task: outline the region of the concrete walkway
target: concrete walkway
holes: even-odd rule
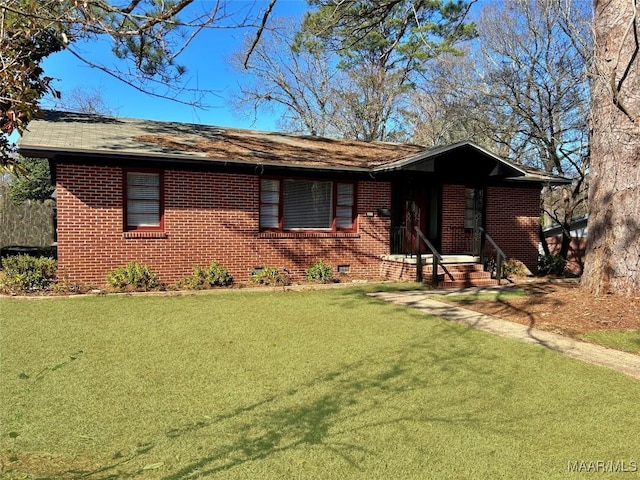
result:
[[[380,292],[370,294],[370,296],[386,301],[415,308],[429,314],[502,336],[516,339],[523,342],[537,345],[589,363],[614,369],[640,380],[640,356],[584,342],[553,333],[540,330],[441,302],[433,299],[434,296],[447,295],[447,290],[431,291]],[[495,292],[498,287],[488,288],[468,288],[448,293],[463,294],[473,294],[489,292]]]

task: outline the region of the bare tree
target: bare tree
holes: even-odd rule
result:
[[[328,52],[322,51],[298,50],[292,47],[295,31],[295,27],[290,19],[280,19],[274,22],[273,28],[264,33],[262,42],[254,47],[250,60],[245,62],[244,50],[232,59],[232,63],[239,73],[244,73],[239,84],[239,91],[235,95],[232,103],[236,110],[248,112],[256,119],[259,111],[276,111],[280,114],[279,127],[286,131],[324,136],[336,136],[334,113],[335,93],[336,85],[342,84],[344,75],[337,69]]]
[[[117,109],[105,99],[102,91],[96,87],[76,87],[67,92],[60,92],[60,97],[53,98],[49,107],[55,109],[66,111],[104,115],[114,115]]]
[[[475,28],[464,20],[469,7],[467,2],[448,3],[442,0],[394,0],[390,2],[310,0],[310,4],[317,8],[307,13],[293,40],[289,45],[274,33],[269,35],[276,38],[256,56],[261,47],[254,49],[253,61],[243,64],[252,80],[241,85],[243,104],[257,110],[274,103],[284,108],[284,123],[311,132],[323,132],[327,135],[366,140],[398,140],[407,138],[402,118],[417,74],[430,59],[445,52],[453,51],[456,43],[475,36]]]
[[[565,10],[575,4],[584,6],[584,2],[572,2],[564,0],[513,0],[500,9],[493,5],[484,8],[479,26],[483,62],[481,76],[484,86],[483,99],[489,102],[494,110],[501,105],[513,119],[508,144],[514,157],[525,163],[562,175],[579,174],[587,148],[586,133],[586,115],[588,111],[589,85],[583,53],[575,48],[576,41],[568,32],[578,35],[580,41],[589,44],[589,31],[590,13],[588,9],[574,9],[572,18],[567,18]],[[568,22],[571,29],[563,22]]]
[[[511,153],[494,140],[496,124],[505,125],[504,120],[498,121],[496,115],[504,116],[501,110],[493,111],[487,108],[480,95],[482,82],[478,72],[478,57],[472,54],[470,48],[466,48],[463,55],[443,54],[425,67],[411,95],[409,108],[404,113],[413,141],[419,144],[434,146],[450,144],[461,141],[471,140],[506,157]]]
[[[543,198],[543,208],[547,218],[564,226],[560,254],[566,259],[571,241],[570,230],[572,217],[586,212],[586,187],[589,159],[587,119],[589,103],[588,49],[591,44],[590,24],[591,11],[588,5],[580,0],[512,0],[501,5],[488,4],[484,7],[478,25],[479,37],[474,55],[467,58],[451,56],[437,59],[434,70],[428,72],[433,80],[425,82],[421,97],[428,107],[419,114],[431,116],[419,125],[415,135],[437,135],[443,140],[457,140],[468,135],[477,142],[518,163],[543,169],[547,172],[572,178],[575,182],[571,186],[545,188]]]
[[[379,64],[365,62],[351,67],[344,73],[342,82],[334,88],[333,105],[336,129],[342,137],[368,141],[401,141],[407,138],[406,129],[402,114],[409,97],[409,87],[406,83],[406,72],[388,70]]]
[[[597,0],[594,19],[595,45],[593,90],[591,106],[591,145],[590,195],[586,264],[581,283],[593,293],[609,293],[638,294],[640,290],[640,222],[639,218],[640,206],[640,40],[638,0]]]
[[[511,157],[523,163],[540,168],[548,172],[573,178],[575,182],[569,186],[546,188],[543,193],[543,210],[548,218],[563,226],[560,254],[565,260],[571,245],[571,219],[586,211],[586,185],[589,160],[589,150],[587,122],[589,96],[588,65],[584,62],[588,56],[584,50],[591,43],[590,26],[591,12],[586,3],[567,0],[515,0],[507,4],[506,10],[485,9],[479,28],[484,41],[486,86],[483,97],[492,107],[506,109],[511,135],[499,127],[495,130],[502,138],[494,138],[498,142],[503,142],[511,151]]]
[[[364,62],[352,65],[348,69],[340,68],[339,59],[333,52],[324,48],[307,48],[295,43],[296,30],[290,21],[274,22],[273,28],[263,34],[263,42],[254,49],[245,71],[244,53],[237,54],[233,62],[239,73],[244,73],[233,106],[240,111],[249,111],[255,119],[260,111],[277,111],[280,115],[279,126],[287,131],[325,136],[372,140],[399,139],[393,126],[398,124],[399,111],[404,95],[409,90],[403,85],[405,73],[389,71],[379,66],[378,62]]]

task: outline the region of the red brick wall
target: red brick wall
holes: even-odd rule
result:
[[[414,282],[416,279],[416,265],[407,262],[387,260],[383,260],[380,264],[380,273],[383,278],[394,281]]]
[[[122,169],[117,167],[63,164],[57,164],[58,242],[59,275],[62,280],[103,287],[107,271],[131,261],[138,261],[151,266],[161,281],[170,284],[191,273],[194,265],[205,266],[214,259],[229,270],[237,282],[245,282],[254,267],[271,266],[288,269],[295,281],[304,278],[304,270],[320,257],[335,267],[349,264],[351,275],[361,277],[378,277],[380,264],[379,257],[388,252],[390,219],[366,215],[377,208],[390,206],[391,188],[387,182],[358,182],[357,187],[358,194],[357,213],[358,230],[356,234],[292,234],[260,233],[258,228],[259,177],[252,175],[165,170],[165,236],[140,234],[140,238],[127,238],[135,235],[123,234],[122,185]]]
[[[485,194],[485,229],[509,258],[515,258],[523,261],[532,272],[537,271],[538,231],[540,208],[540,193],[538,188],[508,187],[487,187]],[[441,250],[445,253],[463,253],[459,245],[471,245],[471,234],[467,234],[467,238],[461,241],[460,236],[464,225],[465,203],[465,185],[444,185],[442,196],[442,237]],[[491,248],[487,247],[488,254]]]
[[[537,272],[538,246],[539,240],[540,192],[538,188],[488,187],[485,196],[485,210],[486,214],[485,225],[486,230],[508,257],[520,260],[533,272]]]
[[[442,189],[442,205],[441,250],[444,253],[464,253],[458,248],[460,232],[464,227],[465,209],[465,185],[453,185],[445,184]]]
[[[576,275],[582,275],[584,266],[586,247],[586,237],[574,237],[571,241],[567,255],[567,260],[566,269],[570,272]],[[546,241],[551,254],[559,254],[561,249],[562,240],[561,236],[547,238]]]

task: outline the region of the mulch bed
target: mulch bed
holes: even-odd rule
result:
[[[580,286],[578,281],[538,279],[534,281],[518,283],[517,287],[527,294],[522,297],[507,297],[496,300],[473,299],[455,303],[471,310],[496,316],[500,318],[544,330],[571,335],[575,335],[597,330],[640,330],[640,296],[592,295]]]

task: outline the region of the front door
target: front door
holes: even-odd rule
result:
[[[416,226],[423,234],[436,248],[440,248],[440,189],[425,183],[408,182],[397,186],[398,190],[396,203],[398,214],[394,221],[396,240],[395,253],[412,254],[416,252]],[[422,243],[420,251],[425,252],[426,246]]]

